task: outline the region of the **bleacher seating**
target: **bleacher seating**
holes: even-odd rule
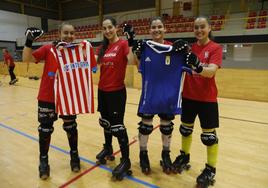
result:
[[[261,10],[259,11],[250,11],[248,14],[247,22],[246,25],[246,29],[263,29],[267,27],[267,19],[268,11],[266,10]]]
[[[169,33],[174,33],[193,32],[194,17],[185,17],[182,15],[178,15],[180,16],[166,16],[165,18],[165,22],[166,32]],[[127,23],[132,25],[133,26],[136,33],[136,35],[148,35],[149,33],[149,27],[151,19],[149,18],[144,18],[140,19],[129,20],[122,22],[119,26],[118,34],[121,36],[123,35],[122,30],[123,24]],[[101,27],[97,24],[93,24],[89,25],[75,26],[76,34],[76,38],[79,39],[83,39],[96,38],[96,34],[101,32]],[[210,18],[212,29],[214,31],[219,31],[223,29],[224,27],[225,20],[225,16],[223,15],[212,15]],[[58,31],[56,30],[50,30],[50,31],[46,33],[39,39],[38,38],[38,42],[43,42],[57,40],[58,38]],[[263,24],[260,24],[260,27],[263,27]]]

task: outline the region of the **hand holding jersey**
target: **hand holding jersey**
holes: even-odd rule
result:
[[[41,29],[33,27],[29,27],[31,28],[27,28],[25,32],[26,39],[25,46],[31,48],[32,46],[33,41],[36,40],[42,36],[44,32]]]
[[[189,49],[188,42],[181,39],[179,39],[175,41],[172,46],[173,46],[173,50],[176,52],[180,52],[187,53]]]
[[[134,28],[133,29],[132,25],[126,24],[124,24],[123,29],[123,34],[126,35],[128,42],[129,47],[132,47],[134,42],[135,35]]]
[[[133,53],[136,55],[139,60],[140,60],[142,51],[143,51],[143,45],[145,42],[145,40],[137,40],[135,44],[132,49]]]
[[[67,45],[68,43],[60,40],[56,40],[55,42],[54,40],[52,44],[55,46],[56,50],[57,49],[61,47],[63,47]]]
[[[202,68],[201,63],[197,56],[193,53],[192,54],[191,52],[187,54],[186,57],[186,63],[191,66],[196,73],[201,73],[203,70],[203,66]]]

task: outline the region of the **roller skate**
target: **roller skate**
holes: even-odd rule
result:
[[[45,156],[40,156],[39,171],[39,176],[42,180],[46,180],[50,175],[50,167],[48,163],[48,157],[47,155]]]
[[[71,159],[70,162],[71,170],[74,172],[79,172],[80,170],[80,159],[78,153],[78,151],[70,151],[70,155]]]
[[[208,188],[208,186],[213,185],[214,185],[215,181],[214,176],[215,178],[216,172],[216,168],[213,167],[208,165],[207,163],[205,168],[199,176],[198,176],[196,181],[197,183],[196,187],[199,188]]]
[[[116,158],[113,155],[113,150],[112,146],[108,146],[104,144],[103,145],[103,150],[99,153],[98,153],[96,157],[97,161],[96,163],[99,164],[106,164],[107,160],[113,161]]]
[[[143,151],[140,151],[139,158],[140,156],[140,166],[143,173],[147,175],[151,172],[150,164],[148,156],[148,154],[147,150]]]
[[[173,169],[172,162],[170,158],[170,154],[169,156],[170,151],[168,150],[162,150],[162,160],[160,162],[161,167],[162,165],[163,172],[167,173],[165,174],[171,174],[169,173],[173,171]]]
[[[176,158],[174,162],[173,163],[173,168],[174,166],[173,171],[175,173],[179,173],[181,174],[183,170],[189,170],[191,166],[190,165],[189,163],[190,159],[190,154],[185,154],[185,152],[181,150],[180,152],[181,154],[177,157]]]
[[[121,181],[122,180],[124,176],[130,176],[132,175],[132,171],[130,170],[131,166],[131,163],[129,158],[125,159],[127,158],[120,158],[120,164],[114,168],[114,170],[112,172],[112,178],[113,180],[117,180]]]

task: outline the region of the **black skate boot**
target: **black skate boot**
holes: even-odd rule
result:
[[[123,177],[127,175],[128,176],[132,175],[132,171],[130,170],[131,166],[131,163],[129,158],[125,159],[127,158],[120,158],[120,164],[117,166],[116,166],[112,172],[112,178],[115,180],[119,180],[120,182],[123,178]]]
[[[174,166],[173,171],[175,173],[179,173],[181,174],[183,170],[189,170],[190,166],[191,167],[189,163],[190,159],[190,154],[185,154],[185,152],[181,150],[180,153],[181,153],[180,155],[176,157],[175,161],[173,163],[173,168]]]
[[[169,153],[171,152],[168,150],[162,150],[162,160],[160,162],[161,167],[162,165],[163,172],[167,173],[165,174],[170,174],[171,171],[173,171],[172,161],[171,161]]]
[[[78,151],[70,151],[70,155],[71,159],[70,162],[71,170],[74,172],[79,172],[80,170],[80,159],[78,153]]]
[[[50,175],[50,167],[48,163],[48,157],[47,155],[45,156],[40,156],[39,172],[39,176],[42,180],[46,180]]]
[[[214,176],[215,178],[216,172],[216,168],[213,167],[208,165],[207,163],[206,166],[204,170],[202,172],[197,178],[196,183],[197,181],[197,186],[195,187],[200,188],[208,188],[208,186],[213,185],[214,185],[215,181]]]
[[[106,164],[107,160],[113,161],[116,158],[113,155],[113,150],[112,146],[108,146],[104,144],[103,145],[103,150],[99,153],[98,153],[96,157],[97,161],[96,163],[99,164]]]
[[[150,163],[149,161],[148,154],[147,150],[143,151],[140,151],[139,158],[140,156],[140,166],[142,170],[143,173],[147,175],[151,172]]]

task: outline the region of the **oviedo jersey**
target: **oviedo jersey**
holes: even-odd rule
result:
[[[217,93],[218,93],[215,80],[215,75],[211,78],[204,77],[199,75],[200,74],[193,74],[191,75],[187,74],[185,78],[185,81],[183,91],[183,97],[194,100],[208,102],[216,102],[217,100]],[[222,61],[222,47],[218,44],[212,41],[211,41],[205,45],[200,46],[196,43],[195,42],[192,46],[192,52],[196,55],[197,55],[199,59],[202,63],[202,66],[206,67],[210,64],[215,64],[219,67],[221,67]]]
[[[56,58],[57,67],[53,67],[57,69],[57,72],[55,82],[55,99],[56,111],[61,115],[72,115],[84,113],[94,113],[93,92],[92,78],[91,69],[96,66],[96,63],[94,55],[93,49],[89,42],[83,40],[83,42],[76,44],[66,46],[60,49],[51,48],[51,52],[53,53]],[[55,73],[55,70],[50,71]]]
[[[140,69],[142,76],[142,92],[140,100],[138,112],[140,113],[153,114],[158,114],[162,113],[167,114],[181,114],[181,92],[183,87],[184,75],[184,61],[183,54],[177,52],[173,52],[171,45],[160,44],[152,41],[147,41],[143,44],[144,48],[141,55],[140,64]]]

